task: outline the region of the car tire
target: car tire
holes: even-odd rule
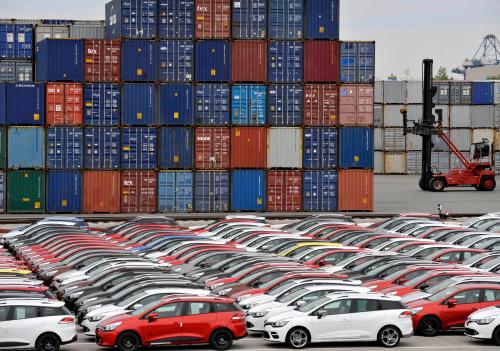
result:
[[[210,338],[210,344],[213,349],[221,351],[227,350],[232,346],[233,342],[233,336],[231,332],[227,330],[221,329],[213,332]]]
[[[60,345],[61,343],[59,339],[56,335],[52,334],[43,334],[37,339],[36,344],[36,350],[39,351],[57,351],[60,349]]]
[[[135,351],[139,349],[140,345],[140,340],[138,336],[134,333],[130,332],[123,332],[118,338],[116,342],[116,345],[120,351]]]
[[[379,332],[377,338],[378,342],[384,347],[390,348],[395,347],[399,344],[401,337],[401,335],[399,329],[394,326],[390,325],[382,328]]]
[[[493,331],[492,338],[493,343],[500,346],[500,326],[499,326]]]
[[[298,327],[291,329],[288,333],[286,337],[286,342],[288,346],[294,349],[302,349],[308,346],[310,342],[310,335],[308,331],[304,328]]]
[[[441,326],[441,324],[439,320],[435,317],[430,316],[428,317],[424,317],[420,322],[419,327],[418,329],[421,335],[428,337],[433,337],[439,334]]]

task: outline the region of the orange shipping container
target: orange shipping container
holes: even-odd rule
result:
[[[83,116],[83,89],[81,83],[47,83],[46,88],[46,95],[45,99],[46,105],[46,116],[48,125],[81,125]]]
[[[374,207],[374,178],[373,171],[369,170],[340,170],[338,178],[338,209],[341,211],[373,211]]]
[[[267,42],[260,40],[240,40],[232,42],[232,81],[237,82],[267,82]]]
[[[156,208],[157,194],[156,196],[157,180],[156,173],[151,171],[125,171],[122,173],[121,184],[121,212],[130,213],[151,213],[156,212]]]
[[[231,35],[231,0],[196,0],[196,25],[195,36],[199,39],[222,38],[229,38]]]
[[[300,211],[302,207],[302,175],[300,171],[269,171],[267,178],[267,207],[268,211],[283,212],[287,212]]]
[[[333,84],[309,84],[304,86],[304,94],[303,92],[304,99],[303,103],[304,117],[304,125],[309,126],[337,126],[338,108],[338,86]]]
[[[369,126],[373,125],[374,117],[374,89],[372,85],[343,85],[340,87],[339,110],[339,123],[343,126]]]
[[[219,127],[204,127],[195,129],[195,167],[198,169],[227,169],[230,165],[230,133],[229,128]]]
[[[83,209],[84,213],[118,213],[120,210],[120,172],[114,171],[84,171],[84,184]]]
[[[84,80],[90,82],[118,82],[120,79],[120,66],[121,46],[119,40],[87,39],[85,40],[84,67]]]
[[[231,168],[266,168],[267,154],[267,130],[263,127],[243,127],[239,128],[233,128],[231,134]]]

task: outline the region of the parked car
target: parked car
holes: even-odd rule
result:
[[[500,303],[499,305],[487,307],[479,310],[469,315],[465,322],[465,335],[475,339],[481,339],[492,340],[495,344],[500,346]]]

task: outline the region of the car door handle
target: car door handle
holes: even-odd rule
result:
[[[173,324],[174,326],[178,326],[182,327],[183,326],[183,322],[174,322]]]

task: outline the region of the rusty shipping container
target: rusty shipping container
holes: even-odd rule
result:
[[[122,171],[121,186],[121,212],[128,213],[152,213],[156,212],[157,192],[157,177],[155,172],[149,171]]]
[[[339,198],[338,209],[341,211],[373,211],[374,203],[374,178],[373,171],[369,170],[339,170],[338,189]]]
[[[304,44],[304,82],[339,82],[339,41],[306,41]]]
[[[83,88],[81,83],[46,83],[46,95],[45,99],[46,107],[46,119],[48,125],[81,125],[83,120]]]
[[[266,168],[267,154],[267,130],[263,127],[243,127],[239,128],[232,128],[231,133],[231,168]]]
[[[300,171],[286,170],[288,171],[269,171],[267,175],[267,210],[275,212],[289,212],[300,211],[302,208],[302,175]]]
[[[84,182],[83,209],[84,213],[118,213],[120,210],[120,172],[116,171],[84,171]]]
[[[374,117],[374,89],[372,85],[344,85],[340,87],[339,108],[339,124],[345,126],[369,126],[373,125]]]
[[[88,82],[118,82],[120,79],[121,45],[119,40],[87,39],[84,43],[84,80]]]
[[[265,82],[267,79],[267,42],[259,40],[238,40],[232,42],[232,81],[237,82]]]
[[[231,0],[196,0],[196,7],[195,11],[196,23],[195,36],[200,39],[219,38],[229,38],[231,35]]]
[[[303,103],[304,115],[304,125],[311,126],[336,126],[338,118],[338,86],[334,84],[308,84],[304,86],[304,99]]]
[[[204,128],[196,128],[195,133],[195,169],[225,169],[230,167],[230,132],[229,128],[219,127],[208,127]]]

